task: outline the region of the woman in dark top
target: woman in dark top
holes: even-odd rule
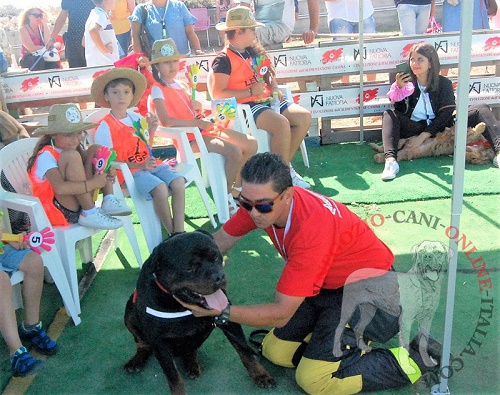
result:
[[[453,122],[453,113],[455,109],[455,97],[451,81],[445,77],[439,75],[440,69],[439,58],[436,51],[432,45],[427,43],[418,43],[412,47],[409,58],[410,73],[398,73],[388,95],[391,100],[395,102],[395,110],[384,111],[382,123],[382,136],[386,161],[384,170],[381,177],[384,181],[394,179],[399,171],[399,166],[397,162],[397,151],[400,138],[406,138],[414,136],[412,140],[406,143],[406,147],[416,147],[423,143],[428,137],[433,137],[447,126],[451,126]]]

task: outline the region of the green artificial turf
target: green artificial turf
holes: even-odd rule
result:
[[[128,376],[123,370],[123,364],[134,354],[134,342],[123,322],[123,314],[126,301],[133,290],[139,270],[136,263],[124,264],[111,252],[82,302],[82,323],[78,326],[68,325],[59,339],[60,353],[46,360],[46,369],[37,376],[27,391],[28,394],[143,394],[168,393],[166,382],[158,363],[153,358],[142,373]],[[499,347],[498,314],[494,313],[482,327],[487,336],[474,335],[481,345],[474,344],[475,355],[463,353],[475,331],[481,313],[485,322],[481,309],[488,309],[489,305],[480,301],[486,297],[479,291],[478,276],[463,251],[459,248],[452,350],[455,356],[462,354],[463,368],[449,380],[451,394],[470,395],[492,395],[500,392],[497,376],[499,364]],[[351,206],[352,210],[375,225],[374,230],[396,254],[395,268],[400,271],[405,271],[411,266],[412,246],[424,240],[441,241],[447,245],[449,240],[445,231],[450,221],[450,199],[425,201]],[[274,366],[266,360],[261,361],[276,378],[277,388],[261,390],[252,383],[234,351],[218,329],[200,349],[200,360],[204,374],[197,380],[185,379],[188,394],[303,394],[295,383],[294,370]],[[233,304],[252,304],[272,301],[275,287],[283,262],[263,231],[256,231],[241,240],[228,254],[227,274],[229,279],[228,292]],[[498,295],[500,248],[498,241],[499,222],[498,217],[499,195],[465,197],[460,230],[477,249],[477,254],[482,256],[486,264],[487,274],[493,281],[492,299]],[[443,330],[446,281],[445,277],[440,304],[432,325],[432,333],[440,340],[443,335]],[[395,390],[376,392],[381,395],[430,393],[426,381],[420,380],[414,385]],[[204,218],[190,222],[192,226],[212,231],[208,220]],[[4,379],[8,372],[6,361],[2,359],[0,373]],[[125,257],[132,257],[131,251],[123,250]],[[253,328],[244,327],[247,336]],[[389,345],[398,345],[394,338]]]
[[[383,165],[373,162],[374,151],[366,144],[346,143],[344,144],[334,144],[318,147],[308,147],[310,162],[310,169],[305,168],[300,153],[295,156],[293,163],[295,169],[303,176],[305,180],[311,183],[314,191],[331,197],[343,203],[359,202],[364,203],[386,203],[446,198],[451,196],[453,168],[453,157],[445,157],[423,158],[407,162],[400,162],[400,172],[395,180],[388,182],[381,182],[380,175],[383,170]],[[464,195],[469,196],[500,193],[500,175],[498,169],[490,165],[467,165],[464,180]],[[207,216],[196,187],[188,186],[186,193],[186,215],[190,218],[198,218]]]

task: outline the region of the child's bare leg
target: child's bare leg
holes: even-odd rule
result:
[[[154,208],[162,223],[165,228],[169,234],[173,233],[174,227],[169,205],[168,200],[168,189],[165,183],[161,183],[154,188],[150,193],[153,199]]]
[[[24,273],[23,289],[22,287],[25,309],[25,324],[28,325],[38,324],[39,320],[40,304],[43,286],[44,270],[43,262],[41,258],[38,254],[32,252],[27,254],[19,266],[19,270]]]
[[[87,180],[84,166],[82,158],[78,152],[74,150],[63,150],[61,153],[58,163],[58,167],[64,180],[69,181],[83,182]],[[95,205],[92,199],[92,190],[87,193],[76,195],[56,195],[56,198],[63,207],[76,212],[81,206],[84,210],[92,209]]]
[[[0,270],[0,331],[9,349],[11,355],[20,347],[22,346],[18,333],[16,315],[12,303],[12,288],[9,276],[4,272]]]
[[[172,202],[173,224],[173,232],[184,232],[185,208],[185,180],[183,177],[179,177],[170,182],[169,187],[172,192]]]
[[[311,122],[311,116],[310,112],[306,109],[296,104],[293,104],[285,110],[283,114],[288,120],[290,125],[291,135],[290,149],[289,154],[290,160],[293,159],[296,152],[299,148],[309,129]]]
[[[258,116],[256,124],[258,128],[266,130],[271,136],[270,146],[272,152],[279,155],[288,163],[291,159],[290,154],[291,134],[290,125],[287,119],[283,115],[277,114],[275,111],[265,110]]]

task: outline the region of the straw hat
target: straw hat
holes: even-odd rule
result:
[[[256,21],[254,15],[248,7],[242,6],[238,6],[229,10],[226,15],[226,22],[221,22],[216,24],[216,29],[220,31],[234,30],[239,29],[257,27],[264,27],[265,25],[261,23]]]
[[[50,107],[48,118],[48,125],[35,129],[32,134],[34,136],[57,134],[68,134],[82,131],[93,128],[98,124],[83,121],[82,115],[78,107],[74,104],[56,104]]]
[[[154,64],[162,62],[177,60],[187,56],[184,54],[179,54],[175,43],[173,39],[169,38],[155,41],[152,48],[150,64]]]
[[[140,100],[146,88],[146,79],[141,73],[133,69],[119,67],[111,69],[100,75],[93,81],[91,88],[91,94],[96,104],[102,107],[109,108],[110,106],[109,102],[104,97],[105,93],[104,90],[110,81],[121,78],[130,80],[135,88],[132,100],[128,107],[135,107]]]

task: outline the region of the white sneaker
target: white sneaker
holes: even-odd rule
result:
[[[390,160],[386,160],[384,170],[382,174],[381,175],[381,179],[384,181],[391,180],[395,178],[399,171],[399,166],[397,162],[395,161]]]
[[[83,226],[100,229],[116,229],[124,225],[121,220],[110,216],[104,213],[101,208],[97,208],[96,213],[87,216],[83,213],[79,215],[78,223]]]
[[[500,167],[500,153],[498,153],[493,159],[493,165],[497,167]]]
[[[123,216],[130,215],[133,211],[121,200],[120,200],[113,195],[102,202],[101,208],[105,214],[112,216]]]
[[[306,189],[310,188],[311,185],[307,182],[296,172],[292,166],[291,164],[290,167],[290,174],[292,178],[293,185],[296,186],[301,187]]]

